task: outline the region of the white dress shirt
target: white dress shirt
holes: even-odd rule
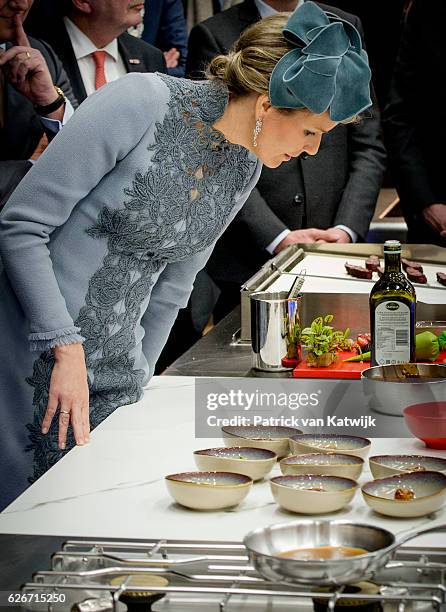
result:
[[[279,11],[277,11],[269,5],[267,4],[262,0],[255,0],[255,4],[258,11],[262,19],[268,16],[276,14]],[[296,6],[296,8],[300,6],[302,4],[304,0],[299,0]]]
[[[254,0],[257,9],[262,19],[268,16],[276,14],[278,12],[273,8],[262,0]],[[285,229],[265,248],[270,254],[274,254],[275,249],[282,240],[289,234],[291,230]],[[346,226],[342,225],[338,225],[335,227],[345,231],[350,237],[352,242],[357,242],[357,235],[355,231],[350,228]],[[299,0],[296,6],[296,8],[303,4],[304,0]]]
[[[94,60],[91,54],[96,51],[105,51],[106,53],[104,68],[105,75],[107,82],[115,80],[128,73],[119,53],[117,39],[115,39],[105,47],[98,49],[88,37],[66,16],[64,21],[73,49],[84,85],[87,96],[95,91],[95,79],[96,69]]]

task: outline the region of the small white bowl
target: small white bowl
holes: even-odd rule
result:
[[[292,454],[323,453],[331,453],[353,455],[365,458],[370,450],[371,442],[369,439],[357,436],[334,434],[301,434],[290,437],[290,446]]]
[[[330,453],[310,453],[301,455],[293,455],[285,458],[280,461],[280,467],[283,474],[305,474],[330,475],[358,480],[364,465],[364,460],[360,457],[353,455]]]
[[[437,471],[446,474],[446,458],[419,455],[380,455],[369,458],[370,471],[375,479],[383,478],[403,473],[431,471]]]
[[[245,447],[249,446],[257,448],[263,448],[275,452],[279,459],[289,454],[290,450],[289,445],[289,438],[294,435],[302,433],[301,431],[293,427],[275,426],[251,426],[227,426],[222,428],[225,446],[231,447],[238,445]]]
[[[274,477],[270,481],[271,490],[275,500],[281,507],[289,511],[304,514],[324,514],[339,510],[345,506],[353,499],[358,485],[354,480],[326,475],[288,475]]]
[[[232,447],[228,448],[213,448],[194,451],[194,459],[199,470],[208,471],[224,471],[247,475],[254,481],[264,478],[272,469],[277,461],[277,457],[275,453],[269,450],[250,447]]]
[[[187,472],[168,475],[165,479],[168,491],[176,502],[188,508],[199,510],[218,510],[238,505],[247,495],[253,483],[252,479],[245,475],[226,472]]]
[[[362,493],[365,501],[372,509],[381,514],[399,518],[408,518],[424,516],[439,510],[446,500],[446,475],[439,472],[425,471],[399,474],[391,477],[379,479],[366,483],[362,488]],[[395,494],[398,489],[402,491],[413,491],[414,499],[395,499]]]

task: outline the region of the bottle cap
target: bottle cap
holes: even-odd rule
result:
[[[401,242],[397,240],[386,240],[384,244],[384,253],[389,252],[393,252],[393,253],[397,252],[401,252]]]

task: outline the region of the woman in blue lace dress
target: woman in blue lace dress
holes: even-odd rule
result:
[[[0,275],[0,395],[1,417],[0,456],[1,473],[0,508],[11,501],[75,445],[87,442],[90,431],[119,406],[138,401],[180,308],[186,305],[196,273],[203,267],[216,241],[238,211],[257,182],[262,162],[272,168],[303,152],[316,154],[322,134],[370,105],[368,64],[355,28],[307,2],[288,19],[283,15],[267,18],[244,33],[231,54],[214,59],[209,69],[209,81],[194,82],[157,74],[131,74],[99,90],[82,105],[18,187],[0,216],[0,252],[5,271]]]

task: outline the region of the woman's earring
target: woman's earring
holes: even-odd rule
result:
[[[254,130],[253,131],[253,146],[257,148],[257,138],[259,135],[261,131],[263,126],[263,121],[259,117],[256,121]]]

